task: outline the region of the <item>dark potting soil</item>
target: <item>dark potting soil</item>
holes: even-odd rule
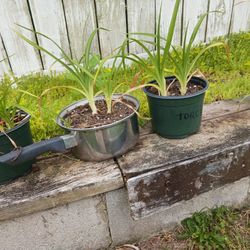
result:
[[[26,118],[27,114],[19,110],[18,110],[13,118],[13,121],[16,127],[19,123],[20,123]],[[4,128],[4,130],[7,130],[8,129],[5,121],[0,117],[0,127]]]
[[[181,96],[180,87],[180,83],[176,80],[172,84],[172,80],[166,80],[166,83],[168,87],[170,83],[172,85],[169,87],[168,94],[170,96]],[[202,86],[195,84],[191,82],[189,82],[187,86],[187,91],[185,95],[190,95],[202,90],[203,88]],[[156,95],[160,95],[159,94],[157,89],[153,87],[149,87],[148,90],[151,94],[152,93]]]
[[[113,101],[112,106],[112,113],[110,114],[107,113],[107,109],[106,102],[103,100],[96,101],[96,105],[98,112],[97,114],[93,115],[90,107],[88,104],[79,106],[67,114],[64,118],[68,126],[75,128],[93,128],[113,123],[127,117],[134,112],[134,104],[123,99],[118,102],[117,101]]]

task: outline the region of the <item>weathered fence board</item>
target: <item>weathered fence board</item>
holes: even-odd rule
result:
[[[126,37],[126,28],[125,5],[125,0],[96,0],[97,14],[98,23],[99,27],[101,27],[111,30],[107,31],[100,30],[100,37],[101,55],[105,56],[111,53],[118,47],[119,47]]]
[[[193,30],[199,19],[201,15],[207,13],[208,9],[208,5],[209,1],[207,0],[198,0],[200,1],[194,0],[190,0],[188,1],[184,1],[184,8],[183,21],[184,33],[188,25],[188,33],[187,38],[189,39]],[[205,41],[206,31],[206,19],[207,21],[206,17],[201,26],[201,27],[194,42],[196,43]]]
[[[73,58],[80,59],[83,51],[85,47],[87,39],[93,30],[97,27],[96,22],[94,3],[93,1],[85,0],[73,0],[75,1],[67,0],[63,0],[64,5],[65,9],[65,14],[67,25],[69,37],[70,45],[72,53]],[[96,36],[93,42],[92,51],[99,54],[98,38]]]
[[[235,0],[234,5],[232,20],[231,32],[249,31],[250,29],[250,0]]]
[[[63,8],[61,0],[30,0],[30,6],[34,22],[35,30],[40,32],[50,37],[62,47],[66,52],[66,53],[70,55],[70,51],[67,32]],[[38,36],[37,38],[40,45],[44,47],[59,57],[61,57],[62,54],[58,48],[45,38]],[[49,56],[42,52],[41,52],[44,68],[49,69],[55,60]],[[52,67],[55,69],[60,66],[56,64]]]
[[[0,15],[1,19],[0,26],[0,32],[3,39],[4,43],[14,73],[21,74],[35,70],[36,71],[41,70],[41,65],[39,56],[38,52],[28,45],[18,37],[14,30],[18,30],[16,23],[33,29],[27,2],[22,0],[2,0],[0,7]],[[29,32],[22,30],[22,33],[34,41],[35,41],[35,37]]]
[[[131,0],[127,0],[127,7],[128,27],[128,31],[129,33],[133,32],[154,33],[155,31],[155,11],[154,13],[155,5],[155,1],[153,0],[137,1]],[[144,52],[141,47],[133,43],[129,45],[129,52],[132,53],[140,53]],[[145,39],[150,41],[154,41],[154,39],[146,36],[145,37],[140,35],[141,36],[132,36],[136,38]],[[150,45],[149,44],[148,48],[152,50],[154,49],[154,46]]]
[[[210,11],[219,11],[221,12],[210,13],[208,19],[207,36],[207,40],[211,40],[212,38],[229,34],[231,16],[232,12],[233,2],[235,0],[210,0],[209,12]]]
[[[18,23],[46,34],[55,40],[68,53],[75,58],[79,58],[89,35],[95,27],[104,27],[111,31],[99,31],[94,41],[92,50],[105,56],[114,51],[124,41],[127,32],[154,32],[157,22],[161,4],[162,4],[162,14],[161,23],[162,35],[166,36],[171,18],[171,14],[176,0],[73,0],[1,0],[0,13],[1,20],[0,27],[0,33],[3,39],[4,49],[1,44],[1,51],[5,56],[5,49],[9,57],[10,67],[17,74],[21,74],[44,69],[49,69],[53,60],[43,53],[40,53],[17,37],[13,30],[15,27],[14,23]],[[185,28],[189,22],[189,36],[199,16],[208,11],[221,10],[225,13],[210,13],[199,32],[195,42],[208,41],[217,36],[226,35],[230,32],[250,31],[250,0],[182,0],[177,20],[173,43],[179,45],[181,42]],[[38,43],[53,51],[56,55],[61,56],[57,48],[43,38],[38,37]],[[135,45],[130,44],[129,48],[132,53],[142,53],[142,49]],[[4,62],[0,70],[0,76],[9,69],[7,64]],[[36,37],[28,31],[22,30],[24,34],[34,41],[36,41]],[[154,49],[150,45],[149,49]]]

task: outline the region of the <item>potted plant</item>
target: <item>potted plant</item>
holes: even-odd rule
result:
[[[31,116],[20,108],[19,106],[21,95],[21,93],[18,93],[13,85],[13,82],[6,78],[0,82],[0,154],[2,155],[7,153],[11,151],[16,148],[26,146],[33,143],[32,138],[29,121]],[[13,166],[5,163],[0,163],[0,184],[7,182],[16,178],[24,175],[30,172],[32,165],[32,161],[27,161],[27,162]]]
[[[204,96],[208,86],[207,81],[202,78],[193,76],[195,73],[194,68],[198,60],[204,52],[212,47],[219,46],[225,44],[218,42],[205,47],[194,59],[191,59],[190,54],[193,43],[201,25],[207,14],[202,15],[199,19],[187,43],[188,26],[186,29],[182,45],[179,49],[171,45],[179,7],[181,2],[180,0],[176,0],[167,36],[166,38],[162,37],[160,28],[161,16],[161,10],[158,19],[156,34],[140,33],[133,33],[151,38],[155,38],[155,42],[148,40],[141,40],[133,38],[133,34],[128,37],[128,42],[133,42],[140,46],[144,49],[148,57],[146,61],[134,54],[128,56],[124,54],[121,57],[129,59],[138,64],[142,67],[149,78],[153,79],[143,90],[147,96],[149,108],[152,120],[152,125],[153,131],[162,136],[168,138],[183,138],[197,132],[200,128],[203,104]],[[153,44],[157,50],[152,52],[147,48],[146,44]],[[175,67],[170,70],[169,66],[172,63]],[[168,77],[165,75],[173,75]]]
[[[99,161],[122,155],[136,144],[139,136],[139,130],[137,116],[137,112],[139,108],[139,103],[137,99],[124,93],[119,95],[115,93],[120,85],[113,81],[117,70],[115,57],[111,69],[107,70],[104,65],[109,58],[105,58],[101,60],[99,56],[91,53],[91,46],[98,29],[94,30],[91,34],[86,44],[84,52],[80,60],[72,59],[57,43],[47,36],[39,32],[34,31],[22,26],[21,27],[32,32],[35,32],[37,36],[41,36],[49,41],[60,50],[62,57],[58,57],[48,50],[34,42],[18,32],[17,33],[22,39],[37,49],[52,57],[56,62],[61,64],[69,73],[71,78],[73,78],[79,87],[75,86],[59,86],[47,89],[41,94],[40,98],[53,89],[66,88],[81,93],[83,100],[78,101],[67,107],[58,115],[57,121],[58,125],[65,129],[69,134],[68,136],[53,138],[23,149],[21,155],[16,162],[29,159],[47,151],[64,151],[70,147],[77,157],[83,160]],[[14,155],[10,155],[0,158],[0,162],[10,162]]]

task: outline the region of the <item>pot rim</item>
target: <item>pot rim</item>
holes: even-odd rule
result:
[[[193,76],[192,76],[191,80],[199,81],[203,83],[205,85],[203,89],[195,93],[190,95],[180,96],[162,96],[156,95],[152,93],[151,93],[146,89],[149,87],[144,87],[143,90],[146,95],[154,98],[163,99],[168,99],[175,100],[191,98],[202,94],[205,93],[208,88],[209,85],[207,80],[199,77]],[[165,77],[165,79],[170,79],[177,78],[174,76],[167,76],[169,77]],[[148,83],[157,83],[155,82],[157,81],[153,80]]]
[[[31,115],[23,110],[20,109],[20,111],[26,114],[25,118],[16,126],[8,130],[4,133],[2,132],[0,132],[0,137],[5,136],[6,136],[5,133],[7,134],[8,134],[18,129],[28,123],[31,117]]]
[[[129,119],[136,113],[135,111],[128,116],[120,120],[113,122],[113,123],[100,126],[96,127],[84,128],[79,128],[67,127],[62,123],[62,119],[66,114],[67,112],[72,110],[78,106],[81,105],[87,104],[89,102],[85,99],[83,99],[78,101],[77,101],[65,107],[59,114],[56,119],[56,122],[60,127],[69,131],[92,131],[104,129],[112,127]],[[124,95],[123,96],[125,99],[131,101],[134,105],[135,103],[135,110],[138,111],[140,106],[139,100],[133,96],[129,95]],[[95,97],[95,100],[100,100],[104,99],[104,95]],[[114,99],[119,98],[123,94],[114,94],[113,97]]]

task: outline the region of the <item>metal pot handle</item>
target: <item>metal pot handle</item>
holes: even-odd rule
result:
[[[78,145],[77,141],[74,134],[68,134],[70,135],[66,135],[46,140],[36,143],[34,143],[25,147],[21,147],[1,156],[0,157],[0,164],[3,163],[10,165],[17,165],[32,160],[43,153],[51,151],[52,152],[64,152],[68,149],[72,148]]]

